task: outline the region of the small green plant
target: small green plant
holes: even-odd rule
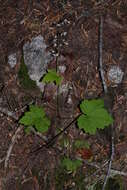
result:
[[[83,100],[80,105],[81,112],[82,112],[81,116],[77,119],[77,123],[79,128],[84,130],[86,132],[90,134],[95,134],[97,129],[103,129],[107,126],[108,126],[113,123],[113,118],[111,116],[104,107],[104,100],[100,99],[94,99],[92,100]]]
[[[61,85],[60,84],[62,80],[62,78],[55,70],[51,69],[48,69],[48,71],[44,76],[42,80],[42,82],[44,82],[48,83],[53,82],[57,85]]]
[[[74,148],[78,149],[81,148],[85,148],[89,149],[90,147],[90,145],[88,144],[89,143],[83,140],[75,140],[74,144]]]
[[[29,111],[25,112],[25,114],[19,121],[19,123],[24,125],[26,126],[25,131],[28,132],[29,132],[30,128],[30,126],[36,127],[34,128],[39,132],[46,132],[48,129],[50,125],[50,121],[45,114],[45,112],[43,108],[41,107],[39,107],[35,105],[30,105],[29,107]]]
[[[62,166],[68,171],[71,172],[75,172],[77,169],[78,168],[81,166],[82,162],[80,160],[76,159],[77,160],[72,160],[69,158],[64,157],[61,162]]]

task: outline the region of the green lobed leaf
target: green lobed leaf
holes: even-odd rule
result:
[[[46,132],[48,129],[50,125],[50,120],[46,117],[41,118],[37,119],[36,123],[35,124],[35,128],[36,128],[38,132]]]
[[[19,123],[25,125],[25,126],[29,126],[33,125],[34,121],[34,115],[30,112],[25,112],[25,114],[19,121]]]
[[[103,129],[113,123],[113,118],[111,116],[104,107],[104,101],[100,99],[96,99],[98,100],[86,100],[82,101],[80,107],[83,114],[78,118],[77,123],[80,129],[86,130],[84,131],[91,134],[95,134],[97,129]]]
[[[30,112],[35,113],[35,115],[38,115],[38,117],[42,117],[43,116],[44,117],[45,116],[45,112],[43,107],[39,107],[34,105],[30,105],[29,108],[30,108]]]
[[[48,129],[50,125],[50,121],[46,116],[43,108],[41,107],[39,107],[35,105],[31,105],[30,107],[29,105],[29,111],[25,112],[24,116],[19,120],[19,123],[24,125],[28,127],[30,126],[34,126],[35,127],[37,131],[42,132],[46,132]],[[27,131],[27,128],[24,129],[26,130],[24,131],[29,132],[29,127]]]
[[[47,74],[43,77],[42,82],[47,82],[45,83],[54,82],[58,85],[60,85],[61,81],[62,81],[62,77],[54,70],[48,69],[48,70]]]
[[[86,133],[95,134],[96,132],[97,127],[95,123],[95,126],[93,122],[91,122],[92,119],[82,114],[78,119],[78,122],[77,120],[79,128],[84,130]]]
[[[80,107],[81,111],[85,114],[89,114],[88,115],[90,114],[97,109],[105,107],[104,106],[104,100],[102,99],[94,99],[90,100],[85,100],[81,102]]]
[[[78,167],[80,167],[82,163],[81,160],[75,159],[77,160],[72,160],[68,158],[63,158],[62,162],[62,166],[68,171],[74,172],[75,171],[76,171]]]

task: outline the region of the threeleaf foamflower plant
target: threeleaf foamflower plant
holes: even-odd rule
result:
[[[29,132],[30,126],[35,127],[35,128],[38,132],[42,132],[42,133],[47,131],[50,126],[50,122],[51,123],[47,116],[46,115],[43,107],[39,107],[35,105],[30,105],[29,107],[29,111],[25,112],[24,116],[22,116],[22,117],[19,121],[19,123],[24,125],[26,126],[25,131],[28,132]]]

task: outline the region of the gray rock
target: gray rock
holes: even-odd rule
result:
[[[120,68],[119,66],[113,66],[109,69],[108,74],[108,78],[110,82],[111,80],[111,82],[115,84],[113,85],[117,85],[121,83],[123,78],[124,73]]]
[[[32,80],[36,81],[37,86],[39,87],[42,92],[44,87],[44,84],[41,83],[43,82],[39,82],[40,78],[45,74],[48,63],[52,58],[51,54],[50,53],[46,51],[46,45],[44,39],[40,34],[39,36],[32,38],[32,40],[31,42],[27,42],[23,47],[24,61],[27,66],[29,75]]]

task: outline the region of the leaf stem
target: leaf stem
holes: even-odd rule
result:
[[[64,126],[66,127],[62,130],[48,141],[49,142],[45,142],[47,143],[43,145],[35,150],[31,152],[30,153],[30,154],[35,153],[39,151],[43,148],[46,147],[47,148],[52,145],[57,138],[67,130],[70,126],[76,122],[79,117],[80,115],[81,117],[81,113],[73,119],[67,126]]]

